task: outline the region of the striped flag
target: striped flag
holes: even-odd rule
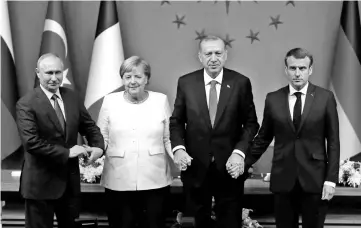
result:
[[[337,100],[340,125],[341,159],[345,159],[360,152],[361,152],[361,103],[360,99],[361,75],[361,37],[360,16],[358,2],[356,1],[344,1],[341,14],[340,25],[336,49],[335,50],[335,58],[331,81],[331,88],[334,92]]]
[[[98,21],[93,49],[92,57],[89,74],[85,100],[85,106],[88,110],[94,120],[97,121],[98,116],[104,96],[119,89],[122,85],[122,82],[119,73],[120,66],[124,60],[124,56],[122,42],[120,27],[117,14],[116,5],[115,1],[101,1],[99,10]]]
[[[64,66],[63,79],[62,86],[72,89],[76,88],[75,87],[74,82],[71,70],[71,66],[69,56],[69,50],[67,40],[66,31],[66,27],[63,12],[63,1],[49,1],[48,6],[47,13],[44,26],[44,30],[42,36],[42,40],[39,57],[46,53],[52,53],[56,54],[63,60]],[[39,81],[36,75],[35,77],[35,83],[34,87],[39,86]]]
[[[1,90],[1,160],[2,160],[20,148],[21,148],[21,143],[16,124],[15,119],[15,106],[18,99],[18,95],[15,65],[13,47],[11,33],[10,28],[8,8],[6,1],[1,0],[0,2],[1,22],[0,20],[1,28]]]

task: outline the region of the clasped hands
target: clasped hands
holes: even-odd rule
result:
[[[236,179],[241,175],[244,173],[244,158],[240,155],[236,153],[232,153],[228,160],[226,164],[226,168],[228,172],[231,176],[232,178]]]
[[[103,150],[97,147],[91,147],[87,145],[79,146],[81,145],[76,145],[71,148],[70,149],[69,157],[72,158],[77,157],[80,155],[87,157],[89,157],[87,160],[87,164],[91,164],[92,163],[102,156],[103,152]]]
[[[232,153],[232,154],[229,158],[226,164],[226,168],[228,172],[231,176],[232,178],[236,179],[241,175],[243,174],[244,170],[244,159],[241,155],[234,153]],[[187,170],[187,166],[191,166],[191,161],[194,159],[188,155],[185,150],[181,149],[179,149],[175,152],[174,157],[174,162],[176,166],[177,166],[179,170],[183,171]]]

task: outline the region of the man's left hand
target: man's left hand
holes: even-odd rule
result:
[[[232,177],[233,178],[237,179],[239,176],[243,174],[244,170],[244,158],[240,155],[236,153],[232,153],[228,160],[226,164],[226,168],[228,172]]]
[[[86,145],[83,145],[84,147],[89,148],[91,149],[91,153],[87,163],[87,165],[92,164],[94,162],[103,155],[103,150],[97,147],[90,147]]]
[[[335,188],[331,186],[327,185],[324,185],[323,187],[322,196],[322,200],[328,200],[328,201],[332,199],[334,195],[335,191]]]

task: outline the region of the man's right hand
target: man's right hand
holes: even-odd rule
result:
[[[73,158],[83,154],[84,155],[86,156],[88,152],[91,152],[91,149],[87,149],[82,146],[76,145],[71,148],[70,149],[69,158]]]
[[[181,149],[178,149],[174,154],[174,162],[178,168],[182,171],[185,171],[187,168],[187,166],[190,166],[193,158],[188,155],[185,150]]]

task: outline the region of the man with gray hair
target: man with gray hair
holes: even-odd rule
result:
[[[54,212],[57,218],[59,228],[71,228],[75,227],[74,219],[80,215],[76,204],[80,197],[80,178],[78,156],[84,154],[91,153],[90,162],[104,152],[104,141],[99,129],[91,118],[77,94],[72,90],[60,87],[63,79],[63,62],[59,57],[51,53],[47,53],[40,57],[37,64],[36,72],[40,85],[20,99],[17,103],[16,109],[18,130],[25,150],[25,158],[22,168],[20,183],[20,192],[25,200],[25,228],[49,228],[53,227]],[[78,132],[87,138],[90,147],[77,146],[77,140]]]
[[[173,114],[170,119],[170,136],[175,162],[182,171],[181,176],[187,200],[187,205],[192,205],[191,210],[186,210],[195,216],[195,228],[206,228],[211,227],[211,215],[212,195],[215,200],[215,211],[217,219],[217,228],[241,228],[241,207],[239,203],[243,192],[244,182],[244,158],[248,150],[249,144],[257,132],[259,127],[253,101],[252,87],[249,78],[224,67],[227,57],[227,52],[224,41],[220,38],[215,36],[208,36],[200,41],[198,57],[204,68],[188,74],[179,78]]]

